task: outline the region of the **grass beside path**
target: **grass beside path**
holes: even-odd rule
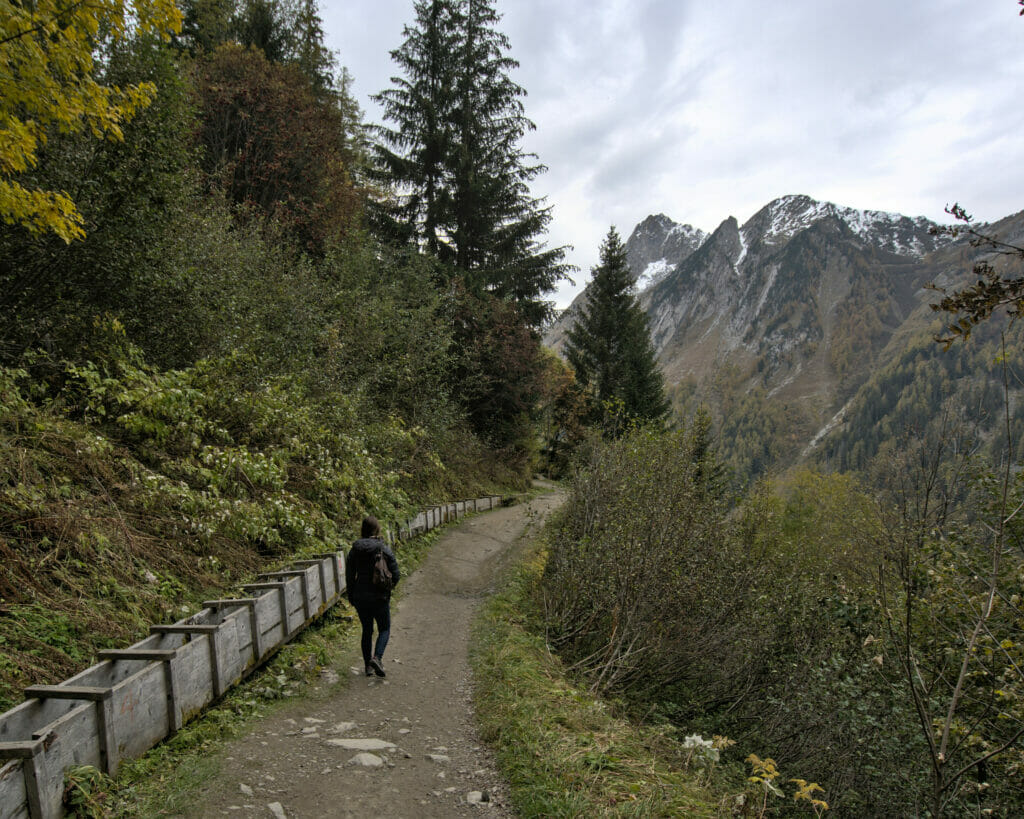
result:
[[[547,650],[536,619],[533,594],[544,566],[543,542],[536,543],[522,564],[511,572],[503,591],[490,600],[475,624],[471,659],[476,677],[476,713],[481,729],[510,785],[514,805],[522,817],[628,816],[633,817],[717,816],[722,795],[714,793],[702,769],[685,767],[689,754],[665,730],[632,724],[614,716],[605,703],[570,683],[559,660]]]

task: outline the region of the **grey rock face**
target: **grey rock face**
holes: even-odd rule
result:
[[[708,236],[705,232],[690,225],[679,225],[663,214],[656,214],[648,217],[636,226],[626,242],[627,261],[637,283],[638,290],[642,290],[664,278],[673,269],[696,251]]]
[[[707,233],[690,225],[679,225],[664,214],[650,215],[636,226],[625,243],[628,266],[635,280],[638,291],[644,291],[671,274],[675,267],[692,255],[708,237]],[[545,334],[544,343],[559,352],[564,348],[567,333],[575,321],[586,297],[585,289],[555,321]]]

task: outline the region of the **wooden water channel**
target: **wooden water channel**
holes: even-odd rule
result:
[[[254,583],[242,586],[244,597],[206,601],[202,610],[173,624],[152,626],[148,637],[125,649],[99,651],[100,662],[59,685],[29,687],[25,702],[0,716],[0,819],[53,819],[64,815],[63,795],[65,771],[71,766],[91,765],[114,777],[121,761],[142,755],[209,706],[344,597],[345,585],[344,555],[341,551],[294,562],[289,569],[261,574]],[[470,512],[495,508],[501,498],[491,496],[429,508],[396,528],[397,539],[408,539]]]

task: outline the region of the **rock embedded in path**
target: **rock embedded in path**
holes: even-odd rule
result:
[[[384,740],[371,738],[341,738],[326,740],[327,744],[333,746],[348,750],[365,751],[394,750],[397,746],[393,743]]]
[[[287,819],[283,807],[280,802],[268,803],[267,807],[275,818],[276,819]]]
[[[377,768],[384,765],[384,761],[380,756],[367,752],[362,752],[352,757],[348,762],[348,765],[370,768]]]
[[[245,796],[250,797],[254,796],[254,790],[248,785],[243,783],[239,785],[240,793]]]
[[[426,757],[432,761],[436,763],[442,764],[450,762],[450,756],[443,754],[427,754]]]

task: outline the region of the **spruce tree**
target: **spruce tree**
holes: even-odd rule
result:
[[[375,96],[392,126],[377,128],[378,180],[390,184],[398,202],[380,221],[394,235],[406,238],[448,264],[453,276],[460,276],[472,293],[492,295],[515,304],[525,324],[538,327],[549,314],[549,306],[542,299],[565,273],[564,248],[546,249],[540,238],[551,220],[551,209],[530,194],[529,183],[546,169],[521,148],[522,137],[535,126],[526,116],[522,100],[526,92],[508,76],[518,63],[507,55],[511,44],[497,28],[500,18],[492,0],[416,0],[416,24],[405,29],[405,42],[391,54],[404,76],[393,78],[393,87]]]
[[[338,70],[336,57],[326,45],[322,18],[320,17],[317,0],[298,0],[295,6],[290,27],[292,31],[292,47],[289,62],[293,62],[310,81],[315,93],[322,98],[331,99],[338,93],[346,92],[344,74],[341,79],[335,78]]]
[[[418,0],[414,3],[415,23],[403,29],[405,41],[390,54],[402,74],[391,78],[393,85],[372,98],[383,107],[385,120],[394,123],[394,129],[378,125],[372,129],[378,138],[373,151],[376,162],[374,179],[393,193],[375,212],[375,221],[379,231],[389,238],[410,240],[435,257],[442,257],[444,211],[450,197],[449,170],[453,142],[451,109],[453,104],[454,72],[453,57],[458,48],[459,0]]]
[[[628,420],[651,421],[663,419],[669,411],[662,377],[657,365],[646,316],[634,294],[634,283],[627,264],[625,247],[613,226],[600,248],[600,263],[595,269],[580,316],[568,334],[566,357],[581,384],[590,396],[593,418],[597,420],[619,410]]]

